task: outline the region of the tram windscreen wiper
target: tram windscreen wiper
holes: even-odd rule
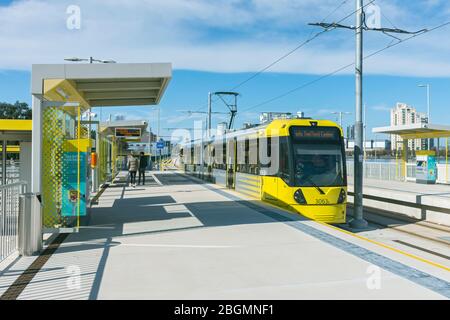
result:
[[[314,181],[309,177],[311,176],[304,176],[303,178],[311,183],[312,186],[316,188],[319,192],[320,194],[324,195],[325,193],[318,185],[314,183]]]

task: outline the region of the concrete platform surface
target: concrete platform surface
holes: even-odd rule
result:
[[[450,295],[450,272],[423,261],[418,260],[321,224],[307,220],[210,184],[204,184],[178,173],[156,173],[150,184],[134,188],[118,183],[104,191],[93,211],[90,225],[67,238],[20,295],[18,299],[448,299]],[[0,275],[0,295],[29,263],[29,259],[20,259]]]

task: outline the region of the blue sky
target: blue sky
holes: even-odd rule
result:
[[[189,117],[177,110],[197,109],[206,106],[207,91],[228,90],[304,41],[311,33],[319,31],[307,25],[308,22],[320,21],[342,4],[327,20],[336,21],[354,11],[354,1],[332,0],[256,0],[208,1],[204,0],[128,1],[79,0],[75,1],[28,0],[0,1],[0,52],[0,101],[29,101],[29,71],[32,63],[61,63],[63,58],[69,56],[111,58],[120,62],[172,62],[174,67],[173,79],[161,104],[161,127],[189,127],[202,116]],[[238,127],[244,122],[257,122],[260,111],[303,111],[311,117],[335,119],[331,111],[354,111],[354,80],[352,68],[266,105],[244,112],[248,108],[352,62],[354,58],[354,40],[352,32],[347,30],[334,30],[323,35],[240,88]],[[449,124],[450,78],[450,55],[449,26],[399,45],[365,62],[364,100],[367,106],[367,128],[389,124],[389,109],[397,102],[406,102],[421,111],[426,111],[426,91],[416,86],[420,83],[431,83],[432,102],[431,115],[434,123]],[[450,21],[450,3],[446,0],[418,0],[405,2],[400,0],[385,1],[379,0],[374,2],[381,9],[381,25],[416,30]],[[156,113],[145,107],[129,108],[104,108],[102,114],[105,119],[110,114],[123,114],[129,119],[151,119],[154,127]],[[365,53],[370,53],[389,44],[392,39],[380,34],[365,33]],[[81,10],[81,28],[73,30],[66,28],[67,7],[75,3]],[[225,106],[219,102],[214,104],[215,111],[226,111]],[[344,126],[354,120],[354,115],[344,117]],[[352,25],[355,18],[351,17],[343,22]],[[225,120],[215,116],[216,122]]]

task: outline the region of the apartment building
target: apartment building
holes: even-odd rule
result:
[[[428,117],[423,113],[417,112],[415,108],[408,105],[404,103],[397,103],[395,107],[391,111],[391,117],[390,122],[391,126],[400,126],[409,125],[417,123],[428,123]],[[428,150],[428,139],[409,139],[408,142],[408,150]],[[401,150],[403,147],[403,140],[400,136],[396,135],[391,135],[391,150]]]

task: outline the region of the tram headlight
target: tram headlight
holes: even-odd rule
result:
[[[339,195],[338,201],[338,205],[339,204],[345,203],[344,202],[346,199],[346,193],[344,189],[341,189],[341,191]]]
[[[304,196],[302,191],[300,190],[302,189],[297,189],[299,190],[295,191],[294,195],[294,199],[295,199],[297,203],[302,204],[302,205],[307,204],[307,202]]]

